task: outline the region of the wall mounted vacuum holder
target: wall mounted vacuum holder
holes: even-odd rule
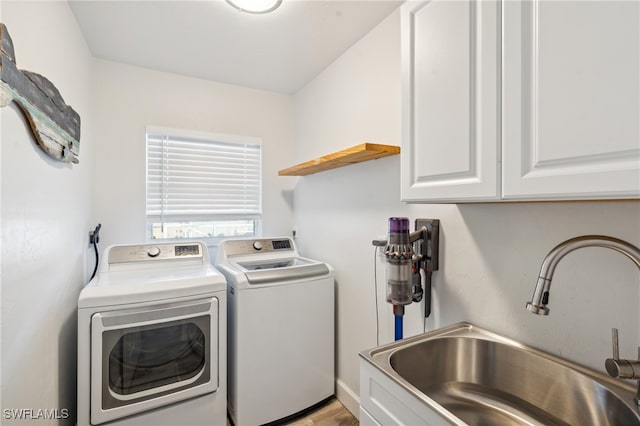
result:
[[[439,266],[439,230],[440,224],[438,219],[415,219],[415,228],[416,232],[422,230],[422,238],[414,241],[414,251],[422,255],[413,271],[414,301],[419,302],[424,296],[425,318],[429,317],[431,313],[432,291],[432,272],[438,270]],[[422,288],[422,284],[420,270],[424,271],[424,288]]]

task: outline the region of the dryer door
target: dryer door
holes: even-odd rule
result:
[[[115,311],[93,314],[91,322],[92,333],[91,352],[91,424],[98,424],[214,391],[218,388],[218,298],[208,298],[193,301],[150,306],[143,308]]]

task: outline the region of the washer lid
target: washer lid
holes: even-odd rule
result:
[[[311,265],[311,264],[318,263],[306,258],[294,257],[296,258],[282,258],[272,259],[270,258],[257,261],[241,261],[235,263],[245,270],[250,271],[269,269],[274,269],[295,267]]]
[[[276,258],[257,260],[247,260],[227,263],[236,274],[243,275],[249,285],[256,285],[276,283],[283,283],[293,280],[297,280],[330,275],[332,272],[330,267],[325,263],[319,262],[311,259],[299,257],[292,258]],[[224,270],[230,269],[225,267]]]
[[[245,271],[245,275],[249,284],[254,285],[264,284],[309,278],[330,274],[330,270],[326,264],[322,263],[309,263],[305,264],[300,264],[293,266],[274,266],[270,268],[261,268]],[[303,259],[297,258],[293,261],[302,261]]]

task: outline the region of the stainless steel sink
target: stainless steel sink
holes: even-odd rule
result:
[[[362,357],[384,372],[390,378],[452,423],[462,422],[471,425],[640,425],[640,412],[634,401],[635,390],[633,386],[600,373],[516,342],[467,323],[461,323],[361,353]]]

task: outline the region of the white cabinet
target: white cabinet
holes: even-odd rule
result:
[[[426,403],[410,393],[366,360],[361,358],[360,363],[360,424],[364,426],[398,426],[402,425],[417,426],[466,425],[454,416],[447,418],[433,410]]]
[[[405,3],[402,12],[403,102],[402,201],[456,202],[513,200],[553,200],[631,198],[640,197],[640,1],[478,1],[434,0]]]
[[[498,104],[499,98],[499,36],[500,32],[499,5],[496,1],[445,0],[409,1],[402,6],[401,21],[403,83],[402,94],[402,125],[403,131],[401,157],[401,194],[403,201],[437,200],[454,202],[461,199],[497,200],[500,196]]]
[[[503,199],[637,198],[640,190],[640,1],[553,1],[543,0],[530,2],[504,1],[503,86]]]

